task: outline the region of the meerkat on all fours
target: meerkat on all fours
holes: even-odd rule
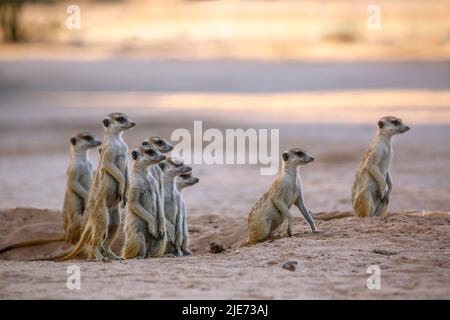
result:
[[[190,173],[180,175],[176,179],[176,187],[180,194],[179,200],[180,212],[180,216],[179,220],[182,224],[182,231],[181,248],[183,255],[192,255],[192,252],[188,248],[189,241],[189,237],[187,223],[187,206],[185,202],[184,197],[181,192],[185,188],[192,186],[198,183],[199,179],[195,177]]]
[[[119,206],[121,202],[123,207],[126,203],[126,193],[128,182],[127,156],[128,152],[128,148],[122,137],[122,133],[126,130],[130,129],[136,125],[129,117],[122,113],[111,113],[103,120],[104,132],[104,140],[101,148],[100,161],[91,186],[85,212],[87,219],[82,235],[75,248],[69,253],[57,258],[61,260],[67,260],[76,256],[83,248],[86,243],[88,247],[88,258],[97,260],[122,259],[111,250],[110,247],[118,232],[120,227],[120,217]]]
[[[165,161],[158,164],[163,172],[164,198],[164,212],[166,220],[166,228],[167,238],[166,253],[181,256],[183,255],[182,245],[183,235],[182,237],[183,229],[183,225],[181,221],[182,216],[180,213],[180,193],[176,187],[176,177],[180,175],[188,173],[192,170],[189,166],[184,165],[181,160],[168,157]]]
[[[378,122],[378,128],[377,132],[365,154],[354,177],[352,188],[352,204],[355,214],[360,217],[375,216],[381,216],[385,218],[387,214],[387,209],[392,188],[392,182],[389,171],[390,164],[393,156],[392,139],[394,135],[403,133],[411,129],[402,123],[402,120],[395,117],[389,116],[381,118]]]
[[[75,244],[79,239],[84,226],[85,217],[84,212],[93,173],[92,165],[87,156],[87,150],[98,146],[102,143],[99,139],[87,132],[82,132],[72,136],[70,140],[70,161],[67,170],[67,182],[63,207],[64,231],[64,235],[57,237],[32,240],[26,241],[11,245],[1,249],[0,253],[13,249],[24,247],[44,244],[56,241],[66,241]]]
[[[128,199],[125,222],[125,238],[121,256],[126,259],[137,258],[159,257],[164,255],[166,243],[165,222],[164,213],[162,222],[157,216],[158,204],[158,191],[156,182],[153,177],[148,175],[148,168],[166,159],[153,145],[146,145],[132,151],[132,156],[133,160],[130,178],[130,186],[128,192]],[[162,229],[162,233],[158,232]]]
[[[315,159],[300,148],[291,148],[282,154],[283,163],[282,166],[282,171],[271,187],[256,203],[249,213],[248,222],[248,239],[241,245],[254,244],[272,236],[280,227],[285,220],[289,221],[287,229],[288,236],[292,236],[293,218],[289,210],[292,205],[295,204],[309,224],[313,233],[318,233],[314,221],[310,212],[304,204],[300,177],[298,171],[298,167],[312,162]]]

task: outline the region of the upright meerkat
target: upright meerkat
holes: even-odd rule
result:
[[[377,132],[365,154],[359,166],[355,175],[352,187],[352,204],[355,214],[360,217],[375,216],[387,217],[387,209],[392,188],[392,183],[389,171],[390,164],[393,156],[392,139],[394,135],[403,133],[411,129],[402,123],[401,119],[391,116],[387,116],[379,119]]]
[[[287,230],[289,238],[292,234],[293,222],[293,218],[289,210],[292,205],[295,204],[309,224],[313,233],[318,232],[311,214],[304,203],[300,178],[298,171],[298,167],[312,162],[315,159],[300,148],[291,148],[282,154],[283,163],[282,166],[282,171],[271,187],[256,203],[249,213],[248,222],[248,238],[242,245],[253,244],[272,236],[287,218],[288,223]]]
[[[162,234],[166,233],[164,225],[165,223],[164,208],[164,196],[163,177],[163,173],[161,169],[158,165],[151,165],[148,171],[148,180],[152,187],[156,192],[157,198],[157,211],[156,215],[159,222],[158,225],[159,229],[157,233]],[[161,153],[166,154],[173,150],[173,146],[167,141],[163,139],[159,136],[152,136],[142,142],[142,146],[152,145]],[[157,186],[153,188],[153,185]]]
[[[101,147],[101,153],[99,165],[94,177],[90,190],[85,212],[87,219],[83,232],[79,241],[76,246],[72,251],[58,259],[63,260],[67,260],[76,256],[83,248],[86,243],[88,246],[88,258],[97,260],[122,259],[111,250],[110,247],[118,232],[120,227],[120,219],[119,204],[122,203],[122,208],[126,203],[126,191],[128,187],[128,169],[127,160],[128,148],[122,137],[123,132],[135,126],[135,124],[125,113],[110,113],[103,121],[104,131],[104,141]]]
[[[158,257],[164,255],[166,243],[165,224],[164,213],[162,222],[158,218],[158,193],[157,184],[152,175],[148,176],[148,168],[166,159],[153,145],[140,146],[132,152],[133,163],[130,178],[130,185],[128,193],[128,200],[125,223],[125,238],[122,253],[122,257],[126,259],[137,258]],[[162,234],[158,231],[162,229]],[[158,225],[162,223],[162,227]]]
[[[191,173],[186,173],[188,174],[183,174],[177,177],[176,182],[176,187],[180,194],[180,220],[182,224],[182,229],[181,250],[184,255],[192,255],[192,252],[188,249],[189,237],[187,223],[187,206],[185,202],[184,197],[181,192],[185,188],[192,186],[198,183],[200,179],[193,177]]]
[[[13,249],[30,246],[38,245],[56,241],[67,241],[75,245],[79,239],[84,226],[85,218],[84,211],[92,178],[93,172],[92,165],[88,158],[87,153],[88,149],[95,148],[101,144],[101,140],[89,133],[85,132],[81,132],[70,137],[70,161],[67,170],[67,182],[63,207],[64,231],[64,235],[57,237],[26,241],[11,245],[1,249],[0,253]]]
[[[166,253],[181,256],[183,255],[182,242],[183,225],[181,220],[182,216],[180,213],[180,194],[176,187],[176,177],[189,172],[192,170],[189,166],[184,165],[181,160],[168,157],[165,161],[158,164],[163,171],[164,199],[164,212],[166,220],[166,228],[167,238]]]

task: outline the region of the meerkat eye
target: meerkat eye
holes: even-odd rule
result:
[[[90,136],[85,136],[84,139],[85,140],[89,142],[93,140],[94,139]]]
[[[122,123],[126,121],[127,120],[123,117],[121,116],[115,119],[120,123]]]
[[[159,140],[157,141],[156,142],[157,145],[161,145],[164,143],[160,140]]]
[[[397,120],[393,120],[391,123],[396,126],[400,125],[400,122]]]
[[[148,150],[147,153],[149,156],[154,156],[155,155],[155,151],[153,150]]]
[[[304,157],[305,153],[304,155],[304,152],[299,151],[295,154],[297,154],[297,156],[302,157]]]

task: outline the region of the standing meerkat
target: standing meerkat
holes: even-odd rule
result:
[[[89,149],[97,147],[101,144],[101,140],[89,133],[85,132],[81,132],[70,137],[70,161],[67,170],[67,182],[63,207],[64,235],[57,237],[27,241],[11,245],[1,249],[0,253],[13,249],[30,246],[38,245],[56,241],[65,241],[76,244],[80,237],[84,226],[85,219],[84,212],[93,173],[92,165],[88,158],[87,153]]]
[[[180,194],[176,187],[176,177],[191,171],[191,167],[184,165],[181,160],[168,157],[165,161],[158,164],[163,171],[164,199],[164,212],[166,220],[166,228],[167,238],[166,253],[181,256],[183,255],[182,246],[182,238],[183,226],[180,219],[183,217],[180,214]]]
[[[176,182],[176,187],[180,194],[180,220],[182,224],[182,229],[181,250],[184,255],[192,255],[192,252],[188,248],[189,237],[187,223],[187,206],[185,202],[184,197],[181,192],[185,188],[192,186],[198,183],[200,179],[193,177],[191,173],[186,173],[188,174],[183,174],[177,177]]]
[[[135,123],[124,113],[110,113],[103,121],[104,131],[104,141],[101,147],[100,160],[98,168],[94,176],[85,210],[87,220],[81,237],[75,248],[67,254],[56,258],[62,260],[67,260],[76,256],[83,248],[86,243],[88,246],[88,258],[97,260],[122,259],[111,250],[110,247],[118,232],[120,227],[120,217],[119,206],[121,202],[123,207],[126,203],[126,192],[128,185],[128,177],[127,160],[128,148],[122,137],[123,132],[134,127]]]
[[[133,163],[130,178],[130,186],[128,192],[128,200],[125,223],[125,238],[122,253],[123,259],[157,257],[164,255],[166,243],[165,224],[164,214],[162,222],[158,219],[157,213],[158,207],[157,203],[158,199],[158,194],[157,184],[154,178],[148,175],[148,168],[166,159],[153,145],[146,145],[134,150],[132,153]],[[162,229],[162,234],[158,231]],[[162,227],[158,225],[162,223]]]
[[[312,162],[315,159],[300,148],[292,148],[282,154],[283,163],[282,166],[282,171],[271,187],[256,203],[249,213],[248,222],[248,238],[242,245],[253,244],[262,241],[271,236],[279,229],[283,222],[287,219],[288,223],[287,231],[289,238],[292,234],[293,222],[293,218],[289,210],[292,205],[295,204],[309,224],[313,234],[318,232],[311,214],[304,203],[300,178],[298,171],[298,167]]]
[[[403,133],[411,129],[402,123],[401,119],[391,116],[387,116],[379,119],[377,132],[365,154],[358,168],[353,181],[352,190],[352,204],[355,214],[360,217],[375,216],[381,216],[385,218],[387,214],[387,209],[392,188],[392,182],[389,171],[390,164],[393,156],[392,139],[394,135]]]
[[[148,179],[152,186],[156,183],[157,205],[157,218],[159,222],[158,225],[159,229],[158,231],[160,235],[166,232],[164,226],[165,222],[164,209],[164,194],[163,177],[163,173],[161,169],[158,165],[152,165],[148,171]],[[173,150],[173,146],[167,141],[163,139],[159,136],[152,136],[142,142],[142,146],[152,145],[161,153],[166,154]]]

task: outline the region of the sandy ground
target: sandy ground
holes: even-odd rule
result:
[[[176,127],[192,130],[193,120],[204,120],[204,128],[280,128],[280,150],[293,146],[303,147],[316,157],[316,161],[301,169],[306,204],[316,215],[322,234],[312,236],[302,218],[296,218],[294,236],[235,250],[245,235],[247,214],[255,201],[269,186],[274,176],[260,176],[258,165],[194,165],[194,174],[200,178],[200,184],[185,192],[189,210],[189,225],[194,256],[180,259],[159,259],[106,263],[75,261],[64,263],[20,261],[29,257],[49,254],[68,247],[58,244],[11,251],[0,256],[0,298],[164,298],[288,298],[366,298],[371,299],[450,298],[449,247],[450,176],[448,139],[450,135],[449,62],[355,63],[254,63],[242,61],[154,61],[118,59],[105,61],[0,61],[0,138],[0,247],[19,240],[59,234],[61,227],[60,209],[62,205],[70,134],[86,129],[101,136],[100,119],[108,112],[122,110],[135,118],[139,126],[124,136],[128,144],[133,147],[150,134],[159,134],[168,138]],[[399,114],[413,129],[396,139],[392,172],[394,187],[390,208],[392,215],[387,222],[376,219],[363,220],[351,217],[325,221],[330,212],[350,212],[350,186],[355,169],[374,132],[377,119],[386,114]],[[66,289],[66,267],[72,264],[80,265],[82,272],[82,290],[77,292]],[[366,289],[367,266],[378,263],[382,271],[382,290]],[[216,241],[228,248],[225,254],[208,253],[209,241]],[[287,271],[280,266],[291,259],[300,262],[296,272]],[[388,250],[397,254],[389,256],[374,253],[373,249]],[[90,155],[95,164],[98,155],[95,150]]]
[[[63,263],[47,262],[23,262],[17,260],[50,254],[68,246],[54,244],[33,248],[18,249],[2,255],[2,259],[11,259],[0,263],[0,298],[57,299],[193,299],[419,299],[450,299],[450,213],[406,214],[392,214],[386,222],[379,219],[362,219],[351,217],[328,220],[333,214],[317,214],[318,227],[323,231],[317,235],[310,234],[303,219],[296,218],[293,238],[283,238],[249,247],[237,248],[245,233],[245,219],[213,214],[190,217],[189,221],[193,256],[178,259],[168,258],[102,263],[89,262],[78,260]],[[40,235],[54,235],[61,224],[59,212],[30,209],[0,211],[2,222],[1,235],[13,233],[10,239],[18,240]],[[69,290],[66,286],[67,277],[66,268],[74,264],[81,268],[81,290]],[[369,265],[378,265],[381,270],[381,290],[369,290],[366,285],[368,275],[366,271]],[[217,254],[209,253],[209,241],[215,241],[225,246],[226,252]],[[297,261],[296,271],[283,270],[282,265],[289,261]],[[374,250],[389,251],[392,255],[376,254]]]

